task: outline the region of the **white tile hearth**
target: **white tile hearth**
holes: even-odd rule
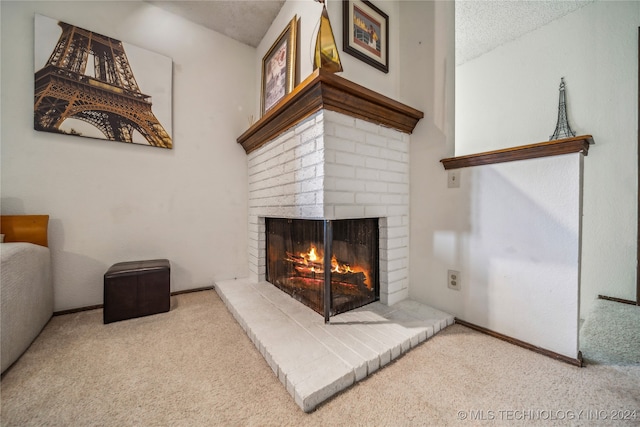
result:
[[[332,317],[329,324],[325,324],[322,316],[267,282],[255,282],[248,279],[217,281],[214,285],[218,294],[295,401],[305,412],[309,412],[326,399],[369,375],[454,322],[453,316],[416,302],[405,300],[389,306],[376,302],[352,311]]]

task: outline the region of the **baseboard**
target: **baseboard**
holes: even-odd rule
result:
[[[535,352],[554,359],[579,367],[583,366],[582,352],[578,351],[578,358],[571,358],[560,354],[525,342],[488,329],[462,320],[456,317],[455,319],[455,323],[459,324],[507,342]]]
[[[598,295],[598,299],[601,299],[616,302],[632,305],[640,305],[635,301],[612,297],[602,295]]]
[[[195,288],[192,289],[177,291],[171,293],[170,295],[172,296],[190,293],[204,291],[209,290],[213,290],[215,286],[209,286],[205,287]]]
[[[53,312],[53,316],[56,316],[70,314],[98,309],[104,308],[103,304],[94,305],[65,310]],[[213,290],[214,288],[212,285],[207,287],[195,288],[191,289],[172,292],[169,294],[172,296],[190,293],[204,291],[209,290]]]
[[[63,315],[72,314],[80,312],[94,310],[103,308],[103,304],[97,304],[99,305],[95,305],[82,307],[72,309],[64,310],[53,312],[53,316],[58,316]]]

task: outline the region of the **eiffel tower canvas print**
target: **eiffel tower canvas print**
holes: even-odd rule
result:
[[[35,16],[35,57],[34,130],[167,148],[172,149],[171,125],[172,62],[169,58],[104,35],[40,15]]]

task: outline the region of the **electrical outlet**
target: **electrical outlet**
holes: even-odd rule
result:
[[[461,288],[461,282],[460,271],[448,270],[448,275],[447,280],[448,288],[459,291]]]
[[[448,178],[447,187],[450,188],[459,188],[460,186],[460,170],[449,170],[448,173]]]

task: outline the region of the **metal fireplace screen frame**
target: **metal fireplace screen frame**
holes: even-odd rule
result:
[[[379,299],[379,229],[378,218],[371,218],[340,220],[312,220],[273,218],[265,218],[266,232],[266,280],[324,316],[325,322],[329,322],[329,317],[367,304]],[[324,271],[331,271],[330,275],[324,275]],[[323,256],[328,252],[332,256]]]

